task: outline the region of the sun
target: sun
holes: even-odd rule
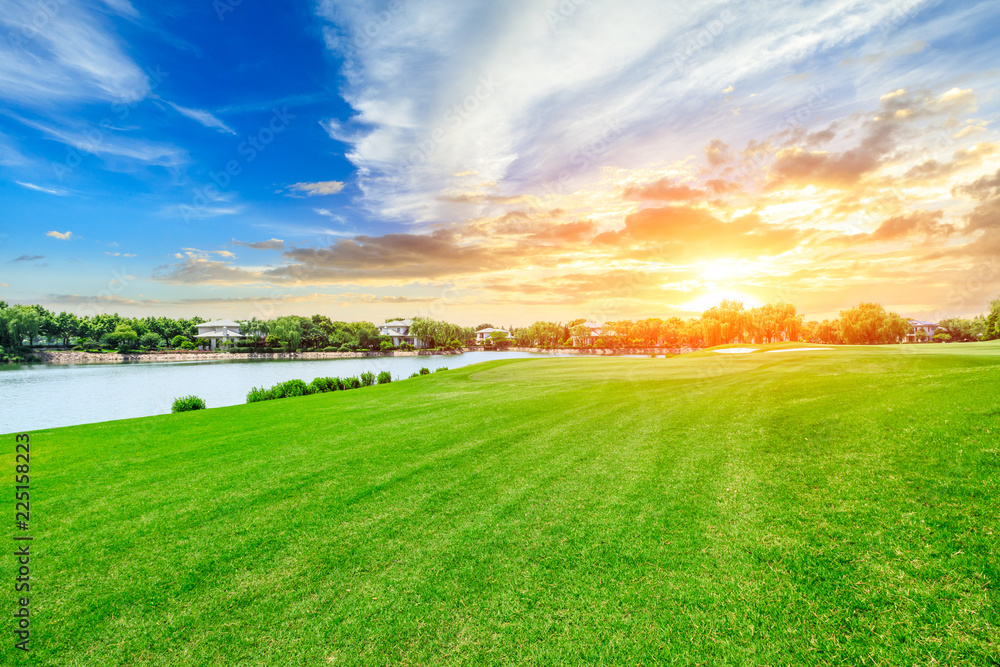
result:
[[[715,306],[717,306],[724,300],[741,301],[745,308],[751,308],[763,305],[760,301],[752,296],[736,290],[723,289],[705,292],[680,306],[681,309],[692,312],[703,312]]]

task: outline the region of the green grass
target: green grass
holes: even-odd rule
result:
[[[1000,345],[957,344],[648,359],[584,358],[497,361],[365,389],[32,433],[33,649],[28,659],[16,653],[6,628],[0,663],[50,665],[1000,665],[1000,494]],[[2,581],[4,608],[13,611],[13,592]]]

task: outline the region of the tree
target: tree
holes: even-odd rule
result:
[[[287,351],[291,352],[297,349],[302,339],[302,326],[297,316],[285,316],[278,318],[269,324],[269,328],[270,334],[286,345]]]
[[[266,338],[269,332],[268,323],[255,317],[246,321],[240,322],[240,330],[250,344],[257,348]]]
[[[157,349],[163,342],[163,338],[158,333],[152,332],[148,332],[139,337],[139,342],[140,346],[150,349]]]
[[[847,344],[873,344],[896,343],[903,341],[910,328],[908,321],[896,314],[887,312],[882,305],[872,303],[862,303],[855,307],[840,313],[840,319],[842,334]]]
[[[41,324],[41,317],[36,309],[29,306],[17,305],[0,310],[0,335],[3,347],[21,347],[24,343],[26,337],[30,346],[34,339],[38,335]]]
[[[80,336],[80,319],[74,314],[63,311],[58,314],[56,318],[58,336],[62,338],[62,342],[64,346],[69,346],[70,338]]]
[[[112,333],[107,335],[107,340],[109,344],[116,346],[120,352],[125,352],[134,349],[138,343],[138,335],[129,324],[123,323],[118,325]]]
[[[983,340],[994,340],[1000,338],[1000,297],[992,301],[990,305],[990,312],[986,318],[985,329],[983,336]]]
[[[509,346],[511,342],[506,333],[501,331],[495,331],[490,333],[490,341],[495,348],[504,348]]]

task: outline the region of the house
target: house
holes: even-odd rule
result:
[[[240,331],[240,327],[239,323],[229,320],[217,320],[196,325],[198,333],[194,338],[209,340],[211,349],[215,349],[219,340],[226,341],[236,338],[244,338]]]
[[[397,347],[403,343],[407,343],[417,348],[422,348],[426,346],[423,340],[417,337],[413,336],[410,332],[413,320],[407,319],[388,322],[378,326],[380,335],[390,337],[393,346]]]
[[[480,344],[493,338],[492,334],[497,333],[502,334],[501,338],[509,339],[514,337],[507,331],[502,329],[490,328],[486,328],[476,331],[476,342]]]
[[[570,332],[572,336],[573,345],[578,347],[585,345],[592,345],[606,333],[604,325],[588,321],[570,328]],[[586,327],[587,333],[584,335],[578,335],[583,331],[578,327]],[[613,332],[609,329],[607,333],[613,335]]]
[[[936,331],[943,328],[939,324],[920,321],[913,319],[909,319],[910,331],[906,337],[906,342],[912,342],[931,341]],[[923,332],[927,336],[922,336],[920,332]]]

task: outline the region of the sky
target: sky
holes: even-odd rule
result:
[[[722,2],[564,0],[255,2],[239,0],[158,3],[123,0],[0,0],[0,299],[72,312],[238,319],[320,314],[347,321],[422,316],[464,324],[528,325],[532,322],[696,316],[725,297],[753,305],[790,302],[810,320],[829,318],[862,301],[875,301],[904,316],[930,320],[983,313],[1000,292],[1000,79],[1000,5],[994,2],[737,0]]]

